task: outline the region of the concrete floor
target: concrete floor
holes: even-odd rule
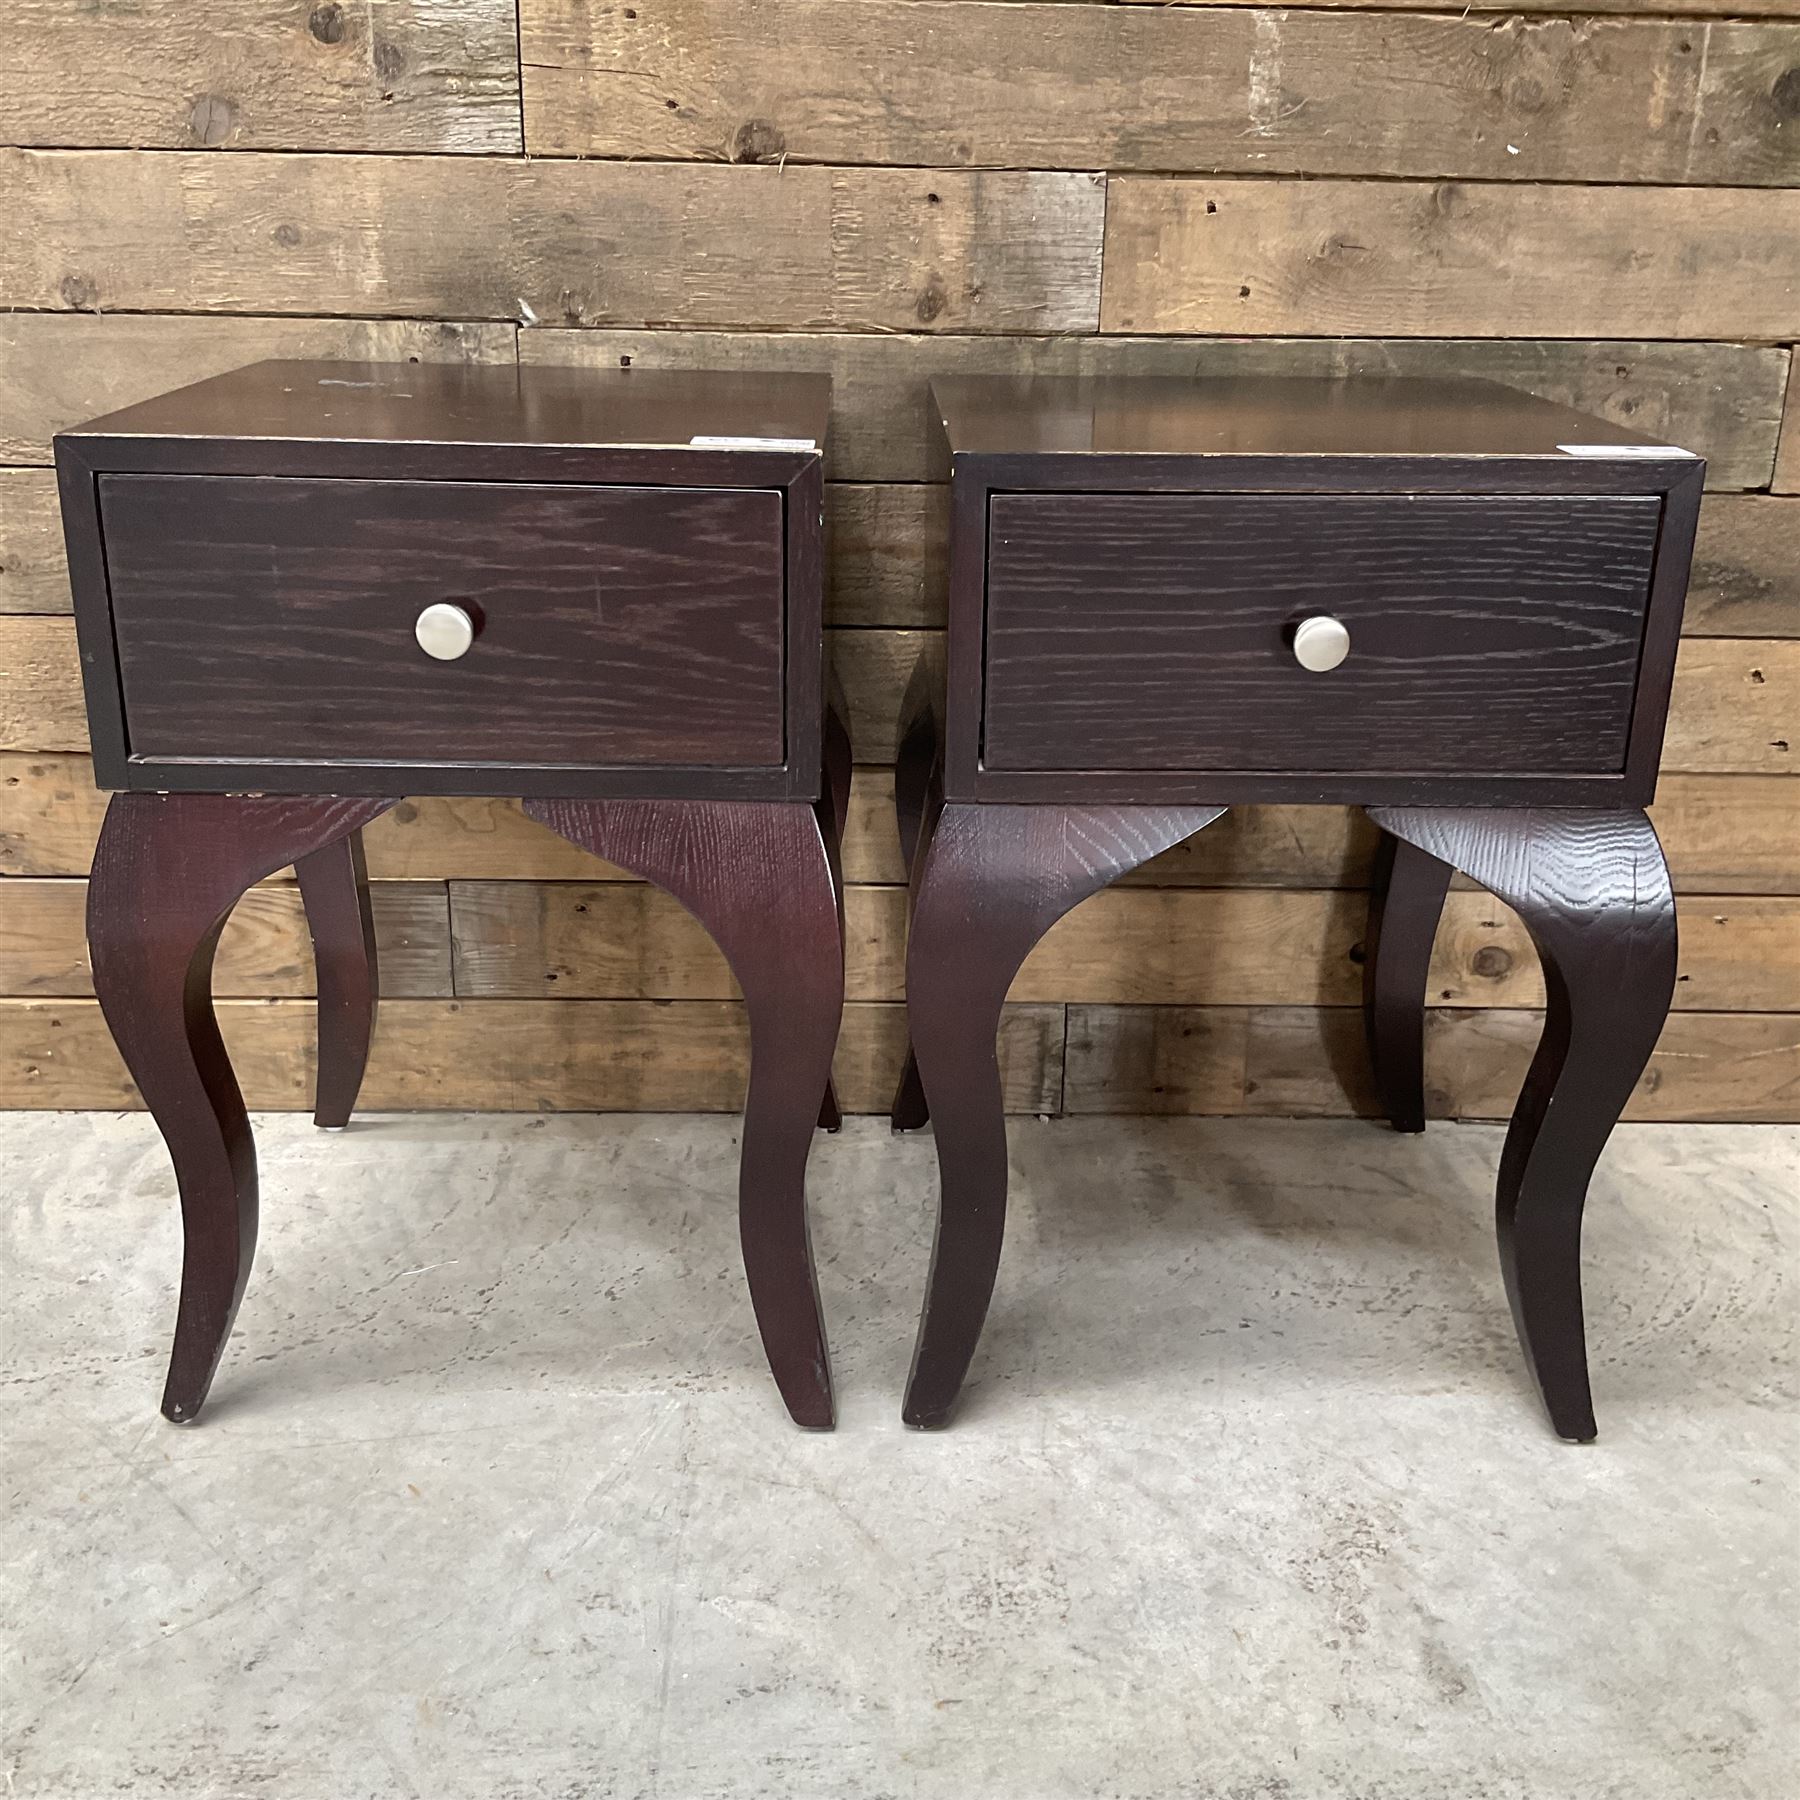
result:
[[[1487,1223],[1497,1129],[1438,1125],[1421,1141],[1357,1123],[1232,1120],[1014,1122],[1015,1220],[991,1324],[961,1421],[946,1434],[909,1434],[896,1416],[930,1232],[932,1145],[862,1119],[815,1153],[815,1220],[843,1414],[835,1436],[792,1430],[764,1373],[736,1257],[731,1120],[409,1116],[324,1136],[292,1116],[262,1120],[265,1231],[256,1276],[206,1420],[182,1431],[155,1417],[179,1246],[168,1166],[151,1126],[133,1116],[0,1117],[13,1200],[0,1219],[8,1292],[0,1327],[0,1771],[7,1796],[279,1796],[283,1800],[762,1796],[988,1800],[1563,1800],[1796,1795],[1795,1243],[1800,1234],[1800,1128],[1638,1127],[1617,1135],[1590,1207],[1590,1322],[1602,1440],[1583,1449],[1553,1439],[1523,1383]]]

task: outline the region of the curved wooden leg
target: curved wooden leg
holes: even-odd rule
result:
[[[902,1416],[910,1426],[935,1427],[946,1424],[970,1364],[992,1293],[1003,1239],[1008,1147],[995,1039],[1006,991],[1031,948],[1062,915],[1113,880],[1198,831],[1226,810],[1222,807],[1077,809],[1048,805],[947,803],[939,814],[924,855],[907,961],[908,1016],[922,1084],[935,1125],[941,1192],[931,1269]]]
[[[827,1349],[813,1266],[804,1194],[805,1166],[840,1024],[843,995],[843,946],[830,811],[807,803],[531,800],[524,810],[569,840],[663,888],[691,911],[719,945],[744,992],[750,1022],[751,1072],[745,1106],[740,1171],[740,1233],[752,1300],[773,1375],[792,1416],[803,1426],[829,1428],[835,1419]]]
[[[825,804],[829,805],[833,827],[833,844],[841,848],[848,815],[853,767],[852,745],[848,727],[848,703],[840,680],[833,670],[829,685],[823,725]],[[819,1128],[833,1134],[842,1129],[842,1115],[833,1080],[828,1079],[818,1118]],[[840,915],[842,910],[841,875],[834,855],[833,868],[838,881]]]
[[[259,1213],[255,1156],[245,1108],[217,1028],[211,1000],[211,970],[218,936],[233,906],[250,885],[334,842],[395,804],[394,800],[131,794],[112,798],[96,849],[88,895],[88,934],[96,994],[121,1055],[165,1138],[175,1169],[183,1214],[184,1256],[176,1330],[162,1409],[170,1420],[191,1422],[206,1399],[250,1272]]]
[[[1513,907],[1528,927],[1543,964],[1547,993],[1546,1023],[1508,1132],[1498,1178],[1497,1227],[1502,1267],[1520,1341],[1557,1433],[1584,1442],[1596,1436],[1585,1348],[1580,1263],[1581,1216],[1592,1171],[1654,1048],[1670,1007],[1677,971],[1676,913],[1666,864],[1649,819],[1638,809],[1497,811],[1370,808],[1377,824],[1472,877]]]
[[[1366,1039],[1383,1108],[1396,1130],[1415,1134],[1424,1131],[1423,1032],[1427,981],[1434,940],[1451,874],[1450,866],[1385,830],[1381,835],[1373,871],[1363,970],[1363,1005]]]
[[[909,877],[909,922],[917,900],[918,885],[923,863],[922,846],[928,841],[941,801],[941,735],[936,703],[942,680],[934,656],[926,655],[916,667],[903,703],[894,775],[896,821],[903,858]],[[897,1133],[923,1128],[929,1121],[929,1110],[909,1037],[904,1067],[890,1111],[891,1128]]]
[[[313,947],[317,995],[317,1066],[314,1124],[327,1129],[342,1129],[351,1117],[366,1068],[376,1020],[379,988],[377,952],[361,833],[357,829],[329,846],[296,859],[295,868]]]
[[[930,797],[909,823],[898,802],[900,771],[896,770],[897,811],[901,813],[902,840],[909,866],[909,941],[916,912],[919,886],[942,802]],[[921,1129],[930,1121],[930,1111],[911,1036],[909,1012],[909,1030],[905,1061],[890,1111],[890,1127],[896,1134]]]

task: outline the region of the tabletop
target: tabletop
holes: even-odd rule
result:
[[[932,392],[952,453],[1088,452],[1169,455],[1566,456],[1583,452],[1688,454],[1644,435],[1538,397],[1487,381],[1366,376],[1191,378],[947,377],[932,380]]]
[[[216,438],[383,443],[531,444],[588,448],[697,446],[804,449],[823,447],[831,403],[827,376],[733,371],[599,370],[575,367],[275,360],[257,363],[110,414],[80,427],[77,438]]]

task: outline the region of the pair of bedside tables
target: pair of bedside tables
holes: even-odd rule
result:
[[[837,1122],[829,1072],[844,992],[840,836],[852,749],[822,652],[821,474],[831,390],[824,377],[272,363],[207,382],[60,437],[58,463],[98,782],[115,790],[92,870],[89,925],[96,993],[176,1164],[186,1242],[165,1414],[186,1422],[203,1404],[248,1279],[258,1214],[254,1146],[210,1004],[210,962],[224,919],[250,884],[295,865],[320,965],[320,1123],[348,1118],[368,1047],[377,981],[357,832],[407,794],[509,794],[566,838],[669,890],[712,932],[745,993],[752,1041],[740,1170],[740,1226],[751,1297],[776,1383],[799,1424],[832,1424],[832,1385],[807,1228],[804,1175],[814,1124]],[[1546,965],[1548,1021],[1501,1158],[1500,1255],[1522,1343],[1559,1434],[1591,1439],[1578,1246],[1587,1179],[1659,1035],[1675,981],[1675,921],[1666,868],[1648,820],[1704,465],[1684,452],[1489,384],[1370,380],[1161,381],[951,380],[932,385],[952,503],[949,653],[922,659],[904,705],[895,798],[910,875],[909,1055],[893,1123],[936,1127],[941,1212],[904,1417],[924,1427],[948,1420],[981,1331],[1002,1246],[1008,1157],[994,1039],[1007,986],[1037,938],[1079,901],[1242,802],[1360,803],[1383,829],[1366,964],[1368,1039],[1394,1124],[1422,1130],[1421,1030],[1427,960],[1448,880],[1460,869],[1519,910]]]

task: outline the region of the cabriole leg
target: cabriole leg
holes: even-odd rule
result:
[[[1596,1436],[1585,1345],[1580,1258],[1582,1212],[1592,1172],[1654,1049],[1669,1010],[1677,972],[1676,915],[1667,867],[1649,818],[1637,809],[1474,810],[1370,808],[1375,823],[1481,883],[1518,912],[1538,948],[1548,993],[1544,1030],[1504,1143],[1497,1189],[1497,1231],[1503,1272],[1521,1344],[1557,1433],[1584,1442]]]
[[[830,1071],[843,1002],[843,948],[833,813],[808,803],[629,800],[532,800],[526,812],[573,842],[663,888],[690,910],[718,944],[744,992],[750,1025],[751,1071],[744,1115],[740,1171],[740,1234],[753,1305],[773,1375],[791,1414],[801,1425],[827,1429],[834,1421],[832,1387],[805,1206],[804,1170]]]
[[[314,1123],[325,1129],[343,1129],[352,1115],[369,1056],[376,1019],[379,988],[377,950],[361,833],[355,830],[332,845],[296,859],[295,867],[314,953],[317,999],[317,1072]]]
[[[1363,1002],[1366,1039],[1383,1108],[1396,1130],[1413,1134],[1424,1131],[1423,1030],[1430,959],[1452,869],[1434,857],[1386,831],[1382,832],[1372,876],[1363,976]]]
[[[232,908],[249,886],[335,843],[394,804],[394,800],[131,794],[112,798],[96,850],[88,894],[88,933],[96,994],[122,1056],[166,1142],[175,1168],[183,1216],[184,1256],[176,1331],[162,1405],[168,1419],[190,1423],[206,1399],[249,1276],[259,1219],[255,1153],[243,1101],[216,1025],[210,976],[219,935]]]
[[[1222,813],[1224,808],[1068,808],[1052,805],[947,803],[939,813],[924,853],[907,959],[907,1006],[913,1049],[935,1132],[941,1186],[938,1225],[903,1418],[914,1427],[945,1425],[963,1384],[989,1306],[1002,1246],[1008,1174],[1005,1116],[995,1042],[1002,1008],[1013,977],[1034,945],[1064,913],[1123,874],[1195,833]]]

